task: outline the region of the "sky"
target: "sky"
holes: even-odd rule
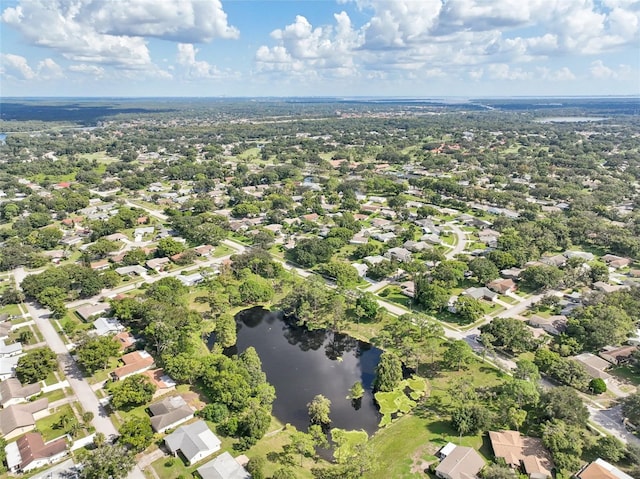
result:
[[[640,95],[640,0],[122,0],[0,0],[0,96],[23,96],[168,96],[172,97],[347,96],[442,97]]]

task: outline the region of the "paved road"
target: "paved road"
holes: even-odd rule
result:
[[[620,405],[607,409],[598,409],[591,406],[587,406],[589,411],[591,420],[625,443],[632,443],[640,446],[640,439],[626,430],[623,424],[623,417]]]
[[[453,249],[445,254],[446,259],[455,259],[455,255],[461,254],[465,251],[468,241],[465,232],[456,224],[452,222],[449,222],[445,224],[450,227],[453,232],[457,237],[457,242]]]
[[[84,411],[94,413],[92,423],[96,430],[108,436],[118,436],[117,430],[88,383],[84,378],[80,370],[70,354],[66,346],[51,323],[50,316],[50,311],[34,303],[25,303],[28,311],[38,327],[50,349],[58,355],[59,365],[82,407]],[[19,268],[14,271],[15,282],[19,285],[26,275],[23,268]],[[128,479],[144,479],[144,475],[137,465],[130,474]]]

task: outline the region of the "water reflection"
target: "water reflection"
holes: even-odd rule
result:
[[[331,400],[331,426],[347,429],[363,429],[370,433],[375,432],[380,418],[372,394],[372,386],[375,368],[379,360],[381,350],[342,334],[336,334],[323,330],[309,331],[286,322],[280,312],[271,312],[258,307],[239,312],[236,318],[238,329],[238,341],[235,349],[227,353],[236,354],[253,345],[261,358],[264,370],[270,383],[274,385],[277,397],[273,406],[274,415],[284,423],[289,423],[304,431],[308,425],[307,404],[318,394],[322,394]],[[361,381],[366,392],[358,402],[347,399],[349,390],[356,381]]]

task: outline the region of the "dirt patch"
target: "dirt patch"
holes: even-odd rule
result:
[[[432,444],[427,444],[422,446],[415,450],[411,456],[412,462],[411,468],[410,470],[412,474],[424,473],[424,472],[429,466],[433,461],[428,461],[423,459],[422,456],[429,455],[434,455],[438,448]]]

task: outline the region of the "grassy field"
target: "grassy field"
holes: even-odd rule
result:
[[[39,432],[41,432],[44,438],[45,442],[61,436],[65,434],[64,428],[55,427],[62,416],[66,414],[74,414],[71,405],[67,404],[60,407],[53,413],[37,421],[36,422],[36,427]]]

